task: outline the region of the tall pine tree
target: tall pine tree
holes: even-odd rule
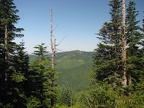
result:
[[[139,82],[141,78],[142,80],[143,78],[143,72],[144,74],[142,67],[143,67],[143,63],[144,63],[142,59],[143,57],[143,55],[141,51],[140,53],[141,45],[138,44],[142,41],[143,36],[142,33],[142,29],[139,24],[140,21],[137,20],[137,17],[139,14],[135,7],[136,7],[136,3],[135,5],[134,1],[130,1],[130,2],[127,8],[126,22],[126,26],[127,32],[126,30],[127,40],[127,64],[128,62],[127,67],[127,73],[128,85],[130,85],[135,82]]]
[[[47,53],[46,49],[45,44],[42,43],[42,44],[35,47],[36,50],[35,50],[34,54],[38,56],[32,61],[31,66],[31,73],[29,77],[30,81],[29,82],[29,88],[30,86],[29,90],[31,91],[29,96],[33,96],[34,97],[38,100],[39,100],[40,103],[37,105],[35,106],[40,106],[42,108],[46,108],[51,107],[51,100],[50,102],[51,97],[57,98],[56,97],[56,87],[52,87],[54,86],[52,83],[54,79],[53,76],[55,76],[53,72],[52,72],[50,60],[45,54],[47,54]],[[28,104],[30,104],[29,102]]]
[[[15,108],[16,107],[21,107],[25,108],[26,107],[27,97],[26,93],[30,91],[27,90],[28,77],[29,69],[29,57],[26,51],[25,50],[24,46],[24,42],[20,42],[20,43],[21,44],[17,45],[15,53],[13,58],[13,62],[12,67],[13,65],[14,72],[11,77],[12,77],[12,79],[14,83],[12,86],[12,88],[16,88],[12,91],[14,92],[13,95],[14,93],[13,97],[15,97],[15,102],[13,102]]]
[[[120,85],[120,81],[121,67],[121,33],[120,35],[121,31],[121,5],[119,1],[120,0],[113,0],[115,1],[110,1],[111,10],[110,13],[111,17],[111,21],[109,22],[105,22],[103,26],[98,33],[99,37],[98,37],[102,42],[98,44],[98,49],[97,47],[96,52],[93,59],[94,59],[94,64],[93,68],[94,70],[95,76],[94,76],[97,81],[102,81],[107,80],[109,84],[110,82],[112,85],[113,86]]]
[[[2,107],[14,107],[13,104],[14,101],[15,103],[15,99],[13,97],[13,90],[14,92],[16,88],[12,88],[15,83],[15,81],[13,81],[12,76],[14,72],[15,68],[13,65],[14,64],[13,61],[14,53],[16,50],[16,43],[12,41],[17,37],[21,37],[24,35],[20,34],[16,34],[24,29],[20,28],[16,28],[15,25],[20,18],[19,17],[17,14],[18,10],[16,8],[15,3],[14,5],[13,0],[0,0],[0,57],[1,61],[0,70],[0,79],[1,85],[0,89],[1,94],[0,95],[1,99],[0,100]]]

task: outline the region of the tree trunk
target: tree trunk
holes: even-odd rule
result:
[[[50,40],[51,44],[52,56],[51,61],[52,69],[54,69],[54,47],[53,44],[54,46],[53,41],[52,34],[53,34],[52,21],[52,10],[51,8],[50,19]]]
[[[53,98],[51,98],[51,108],[54,108],[54,105],[55,103]]]
[[[5,59],[5,63],[8,59],[8,55],[7,42],[7,37],[8,39],[7,33],[8,35],[7,30],[7,25],[5,25],[5,31],[4,44],[4,49]]]
[[[130,73],[129,72],[128,81],[128,85],[131,85],[132,83],[132,78]]]
[[[55,48],[56,50],[55,46],[56,47],[55,43],[56,39],[53,43],[53,37],[52,39],[53,35],[51,34],[53,34],[52,21],[52,10],[51,8],[50,17],[50,39],[51,45],[52,55],[51,60],[52,72],[54,72],[54,63],[55,53]],[[51,101],[51,108],[54,108],[54,104],[55,104],[53,96],[52,95],[50,99]],[[52,87],[54,83],[52,80],[51,84],[52,82]],[[52,77],[54,77],[53,75]]]
[[[122,86],[125,88],[127,86],[127,82],[126,73],[127,75],[126,70],[127,70],[126,67],[126,36],[125,31],[126,33],[125,26],[125,0],[122,0],[122,65],[123,71],[122,82]]]
[[[6,65],[9,58],[8,56],[9,54],[8,53],[7,44],[7,40],[8,36],[7,33],[8,35],[7,25],[5,25],[5,31],[4,44],[4,59],[5,65]],[[5,78],[4,77],[5,83],[7,81],[7,77],[6,68],[5,66],[5,71],[4,76]]]

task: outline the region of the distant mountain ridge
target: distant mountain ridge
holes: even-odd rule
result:
[[[84,89],[89,85],[90,81],[90,73],[92,69],[92,63],[93,65],[92,57],[94,52],[89,52],[83,51],[76,50],[72,51],[62,52],[56,53],[55,60],[55,67],[58,73],[59,73],[59,78],[58,76],[57,82],[60,86],[61,88],[65,87],[69,87],[72,91],[77,92],[79,92]],[[30,59],[33,59],[34,57],[34,55],[30,55]]]

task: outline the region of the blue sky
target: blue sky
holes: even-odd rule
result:
[[[53,10],[53,28],[58,27],[54,30],[53,34],[56,39],[58,44],[67,34],[67,36],[57,48],[60,50],[65,51],[76,50],[89,51],[93,51],[96,47],[96,46],[99,41],[96,37],[95,33],[97,33],[102,26],[104,22],[109,21],[110,17],[109,12],[110,9],[108,0],[14,0],[15,5],[16,5],[19,12],[18,14],[21,19],[20,20],[16,26],[21,27],[25,29],[25,31],[21,32],[25,35],[24,37],[20,39],[16,39],[16,42],[20,42],[23,39],[25,43],[26,51],[28,51],[28,53],[32,53],[34,50],[34,46],[39,44],[44,43],[48,46],[48,51],[51,51],[50,46],[50,8],[54,9]],[[137,19],[141,20],[144,14],[143,15],[144,7],[143,9],[144,1],[144,0],[135,0],[137,4],[137,9],[140,13],[141,15]],[[130,0],[126,0],[127,2]]]

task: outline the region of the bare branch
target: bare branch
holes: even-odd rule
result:
[[[67,37],[67,35],[59,42],[60,43],[55,46],[57,46],[61,44],[63,40]]]
[[[55,49],[62,52],[66,52],[64,51],[59,49]]]
[[[52,31],[53,31],[58,27],[58,23],[56,26]]]

